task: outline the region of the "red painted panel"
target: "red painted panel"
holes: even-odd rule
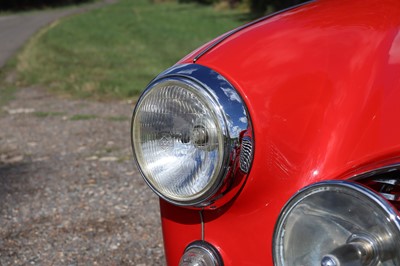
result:
[[[205,239],[215,245],[223,254],[225,265],[272,265],[272,236],[276,220],[283,205],[300,188],[320,180],[347,178],[361,171],[390,162],[400,162],[400,1],[378,0],[356,1],[352,0],[332,1],[326,0],[313,3],[273,17],[236,33],[201,57],[197,63],[212,68],[231,81],[245,100],[253,122],[256,146],[253,166],[244,189],[233,203],[217,210],[205,212]],[[186,245],[193,240],[199,239],[200,225],[182,222],[186,219],[197,219],[197,212],[162,204],[163,223],[169,264],[176,265]],[[187,57],[183,62],[189,62],[192,57]]]

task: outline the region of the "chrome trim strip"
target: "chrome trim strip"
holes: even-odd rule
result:
[[[359,174],[353,175],[349,180],[359,181],[360,180],[373,177],[374,176],[385,174],[396,171],[400,171],[400,163],[396,163],[398,164],[393,164],[379,168],[372,170],[367,171]]]
[[[395,186],[399,184],[400,180],[396,179],[378,179],[374,180],[374,181],[379,183],[388,185]]]
[[[400,202],[400,197],[399,195],[395,195],[387,193],[380,192],[380,194],[388,200],[391,201]]]
[[[227,33],[217,40],[205,48],[197,55],[193,58],[193,63],[195,63],[204,55],[213,49],[221,43],[233,35],[244,29],[245,29],[265,20],[285,12],[302,6],[315,1],[316,0],[313,0],[293,6],[276,12],[266,16],[262,17],[244,25],[237,28]]]

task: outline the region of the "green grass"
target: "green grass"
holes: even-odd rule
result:
[[[129,121],[130,119],[130,117],[124,116],[110,116],[105,118],[108,119],[106,120],[117,122]]]
[[[18,82],[15,81],[15,71],[16,61],[15,57],[13,57],[1,68],[0,69],[0,114],[4,111],[1,109],[9,103],[9,102],[15,98],[15,93],[17,92],[17,88]]]
[[[53,117],[65,115],[65,113],[61,112],[49,112],[37,111],[39,112],[34,112],[34,115],[37,117],[44,118],[49,117]]]
[[[71,121],[88,120],[99,118],[95,115],[85,114],[76,114],[78,115],[73,115],[70,119]]]
[[[2,111],[2,107],[4,107],[7,103],[15,98],[16,88],[14,87],[6,87],[4,88],[0,88],[0,114]]]
[[[191,4],[179,4],[172,1],[154,4],[147,0],[119,0],[117,4],[111,5],[85,14],[72,17],[50,26],[32,38],[17,58],[17,66],[19,81],[24,84],[38,84],[43,85],[52,90],[80,97],[108,98],[106,97],[121,98],[132,97],[138,95],[152,78],[166,68],[172,65],[193,49],[225,32],[242,24],[240,11],[217,11],[211,7]]]

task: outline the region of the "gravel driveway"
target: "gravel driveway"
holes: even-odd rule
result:
[[[50,94],[38,88],[19,89],[16,98],[0,110],[0,265],[164,265],[164,260],[157,197],[149,190],[139,175],[133,163],[129,137],[130,117],[133,105],[126,102],[95,102],[79,100],[72,100]]]

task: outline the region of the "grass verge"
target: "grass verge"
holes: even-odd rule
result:
[[[15,81],[16,74],[15,73],[16,61],[14,56],[11,60],[9,60],[7,64],[1,68],[0,69],[0,113],[1,115],[3,111],[3,107],[7,105],[9,101],[13,100],[15,98],[16,88],[18,82]]]
[[[14,99],[15,91],[16,93],[16,88],[11,86],[3,88],[0,88],[0,114],[2,111],[2,107],[4,106],[10,101]]]
[[[95,115],[85,114],[76,114],[78,115],[73,115],[70,119],[71,121],[88,120],[99,118]]]
[[[17,58],[16,66],[19,82],[26,85],[44,85],[51,90],[61,92],[80,97],[108,98],[106,97],[121,98],[137,96],[154,76],[177,61],[193,49],[228,30],[232,29],[243,23],[239,18],[244,14],[239,11],[217,11],[211,7],[188,4],[181,4],[171,1],[160,3],[153,3],[148,0],[119,0],[117,3],[85,14],[71,17],[53,25],[42,31],[31,40]]]

